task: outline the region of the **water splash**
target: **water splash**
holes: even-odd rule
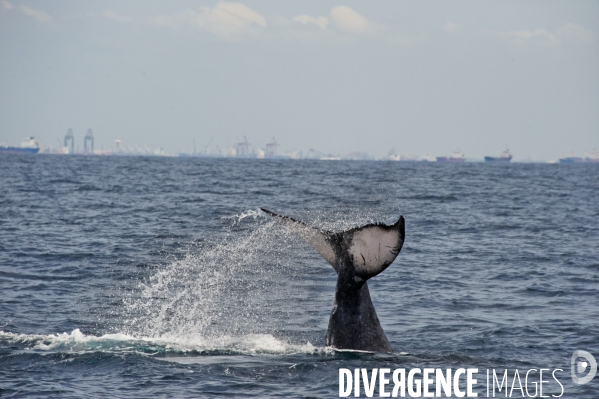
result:
[[[18,334],[0,331],[0,341],[25,350],[48,352],[91,353],[89,352],[138,353],[153,355],[185,353],[206,354],[237,354],[250,355],[263,354],[332,353],[331,349],[315,347],[309,343],[298,345],[293,345],[277,339],[269,334],[250,334],[238,337],[226,336],[208,339],[197,334],[183,338],[166,335],[160,338],[136,337],[118,333],[99,336],[87,335],[76,329],[69,333],[42,335]]]
[[[251,217],[255,220],[260,217],[264,216],[261,210],[259,209],[251,209],[242,212],[239,214],[234,215],[230,216],[224,216],[220,218],[223,219],[232,219],[234,225],[238,224],[245,219]]]
[[[273,301],[282,301],[281,295],[287,283],[297,277],[298,270],[292,258],[297,239],[292,233],[268,218],[256,216],[249,221],[250,227],[240,222],[253,214],[249,211],[236,216],[235,223],[225,235],[212,237],[191,248],[183,258],[172,262],[139,286],[137,292],[126,300],[124,327],[127,334],[157,338],[167,336],[180,338],[199,335],[205,338],[213,338],[225,335],[238,336],[276,331],[278,326],[272,324],[278,319],[273,314],[279,306],[269,306]]]

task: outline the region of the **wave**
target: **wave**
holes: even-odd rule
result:
[[[254,220],[259,217],[264,217],[264,213],[258,208],[256,209],[251,209],[244,211],[239,214],[232,215],[228,216],[222,216],[221,219],[231,219],[234,221],[234,225],[239,223],[243,220],[251,216]]]
[[[26,350],[45,352],[59,352],[82,353],[96,352],[131,353],[139,353],[152,355],[169,354],[179,354],[218,355],[226,354],[231,355],[256,355],[325,354],[332,353],[332,349],[321,347],[315,347],[311,343],[301,344],[293,344],[282,341],[269,334],[249,334],[237,337],[231,336],[223,336],[216,338],[206,338],[198,335],[194,336],[176,336],[166,335],[159,337],[136,337],[121,333],[107,334],[101,336],[87,335],[76,329],[69,333],[43,335],[31,334],[20,334],[0,331],[0,347],[6,345]]]

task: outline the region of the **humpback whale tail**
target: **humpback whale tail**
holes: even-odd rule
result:
[[[393,225],[371,224],[339,232],[333,232],[320,230],[290,217],[279,215],[263,208],[259,208],[294,230],[316,249],[338,274],[334,304],[325,341],[326,345],[341,349],[350,349],[370,351],[393,351],[383,331],[371,301],[366,281],[382,272],[394,261],[402,248],[405,237],[405,220],[402,215]]]

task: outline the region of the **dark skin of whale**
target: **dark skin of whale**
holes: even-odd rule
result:
[[[405,220],[402,215],[394,225],[372,224],[336,233],[316,229],[287,216],[282,216],[262,208],[260,209],[295,230],[323,256],[334,268],[338,275],[334,302],[325,339],[325,345],[340,350],[356,350],[372,352],[394,352],[383,330],[370,297],[367,280],[385,270],[394,260],[401,250],[405,237]]]

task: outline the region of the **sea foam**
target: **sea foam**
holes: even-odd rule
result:
[[[304,344],[292,344],[276,338],[270,334],[249,334],[237,337],[231,336],[223,336],[216,338],[206,338],[199,335],[184,336],[166,335],[158,337],[137,337],[120,333],[107,334],[100,336],[89,335],[82,333],[78,328],[69,333],[64,333],[43,335],[35,334],[22,334],[0,331],[0,340],[10,344],[21,346],[25,350],[52,352],[66,352],[81,353],[101,351],[116,352],[136,352],[152,354],[169,353],[222,354],[252,355],[265,354],[277,355],[301,353],[307,354],[316,353],[327,353],[331,352],[328,348],[316,347],[308,342]]]

